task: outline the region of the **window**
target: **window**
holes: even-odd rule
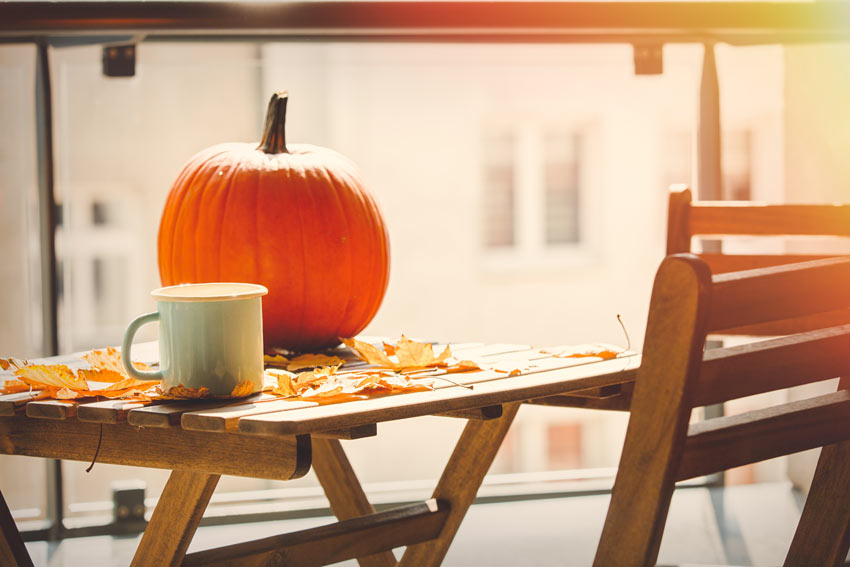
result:
[[[510,249],[529,256],[537,255],[548,249],[577,245],[581,240],[580,209],[580,184],[581,135],[572,129],[532,125],[485,134],[483,141],[483,215],[484,247],[491,250]]]

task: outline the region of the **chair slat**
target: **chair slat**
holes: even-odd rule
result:
[[[690,425],[684,451],[676,476],[677,482],[764,460],[850,439],[850,391],[842,390],[825,395],[741,414],[700,422]]]
[[[834,255],[805,255],[799,254],[795,255],[787,254],[727,254],[701,253],[696,255],[707,264],[713,274],[719,274],[731,272],[764,268],[786,264],[820,260],[834,257]]]
[[[818,313],[822,313],[850,307],[850,258],[841,257],[718,275],[713,278],[712,302],[707,331],[711,332],[746,325],[763,323],[780,319],[788,319]]]
[[[713,404],[756,394],[824,380],[850,374],[850,324],[839,327],[825,329],[768,340],[706,351],[700,373],[692,394],[691,405],[695,407]]]
[[[692,235],[716,236],[731,235],[758,235],[781,236],[787,235],[834,236],[850,236],[850,205],[770,205],[747,201],[739,202],[726,201],[720,202],[702,202],[691,203],[690,211],[689,228]]]

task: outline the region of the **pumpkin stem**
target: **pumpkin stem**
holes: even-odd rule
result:
[[[265,121],[263,137],[257,149],[269,154],[289,153],[286,147],[285,132],[285,123],[288,94],[287,90],[272,94],[268,107]]]

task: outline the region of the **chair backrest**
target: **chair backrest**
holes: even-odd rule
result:
[[[733,347],[703,350],[707,334],[718,330],[828,312],[838,308],[850,308],[850,258],[832,258],[712,276],[707,264],[692,254],[667,256],[658,270],[652,293],[641,366],[636,379],[628,428],[612,499],[596,560],[599,565],[654,565],[675,482],[771,458],[850,439],[850,392],[842,390],[824,396],[689,424],[692,409],[700,406],[850,374],[850,325],[821,328],[773,339]],[[846,554],[847,517],[840,537],[830,538]],[[850,443],[843,458],[845,467],[850,466]],[[809,553],[803,542],[792,549]],[[843,494],[850,500],[850,487]],[[815,557],[812,564],[824,564]]]
[[[749,254],[723,253],[721,249],[708,252],[697,252],[692,249],[694,237],[712,238],[737,237],[768,237],[772,240],[807,239],[818,238],[813,248],[818,249],[817,244],[835,244],[842,239],[845,246],[850,244],[850,204],[769,204],[746,201],[693,201],[691,191],[679,185],[670,191],[668,207],[667,254],[693,252],[706,262],[713,274],[761,268],[790,263],[794,263],[836,256],[824,248],[823,254]],[[833,311],[805,318],[773,321],[767,324],[751,325],[739,328],[722,329],[724,335],[781,335],[824,326],[850,323],[850,311]]]

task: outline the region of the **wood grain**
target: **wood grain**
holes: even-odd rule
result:
[[[691,252],[690,207],[692,200],[692,195],[690,190],[686,188],[675,187],[669,194],[668,201],[667,240],[666,255]]]
[[[500,418],[503,414],[503,409],[501,405],[491,405],[477,408],[440,413],[439,416],[466,419],[487,420]]]
[[[316,407],[320,405],[315,402],[279,399],[275,401],[267,401],[259,403],[241,403],[218,408],[187,412],[183,413],[181,419],[181,425],[183,429],[199,431],[216,431],[220,432],[237,430],[239,419],[249,416],[255,416],[275,412],[290,411],[299,409]]]
[[[65,420],[76,416],[77,410],[77,403],[72,401],[52,400],[40,400],[36,401],[32,401],[26,404],[26,415],[31,418],[40,419]]]
[[[598,566],[623,565],[655,565],[674,486],[674,478],[686,435],[691,409],[686,403],[690,398],[690,385],[699,372],[705,338],[705,326],[711,281],[708,268],[692,256],[668,256],[662,263],[657,273],[652,293],[643,354],[643,362],[635,381],[630,420],[608,511],[594,562]]]
[[[850,324],[839,327],[829,328],[772,339],[706,351],[699,379],[695,384],[691,405],[695,407],[709,405],[756,394],[824,380],[850,374],[850,357],[845,356],[850,350]]]
[[[750,254],[746,255],[732,254],[706,254],[702,253],[696,255],[707,263],[713,274],[717,274],[770,267],[779,265],[825,259],[832,257],[825,255],[810,255],[776,254],[770,255]]]
[[[359,425],[441,413],[538,398],[630,381],[640,363],[640,356],[630,356],[625,358],[586,363],[556,370],[534,371],[524,375],[477,383],[472,391],[460,387],[444,388],[432,391],[411,393],[346,403],[246,417],[239,420],[239,431],[254,435],[273,436],[303,434],[329,429],[342,429]]]
[[[356,440],[369,437],[373,437],[377,435],[377,424],[365,424],[360,426],[339,430],[334,430],[315,432],[310,435],[314,439]]]
[[[684,452],[675,480],[684,480],[735,467],[850,439],[850,391],[840,391],[816,397],[783,404],[732,416],[727,416],[696,423],[690,426]]]
[[[190,400],[184,401],[170,400],[136,409],[130,411],[127,418],[130,425],[142,427],[172,427],[180,425],[180,421],[183,414],[188,412],[219,408],[242,404],[276,400],[280,400],[277,396],[261,393],[239,400]]]
[[[822,449],[811,487],[806,499],[799,523],[785,560],[785,565],[793,566],[798,565],[844,566],[850,545],[850,485],[847,481],[850,476],[850,440],[840,443],[827,446]]]
[[[1,492],[0,494],[0,565],[12,567],[32,567],[33,563],[27,550],[6,502]]]
[[[206,507],[219,479],[219,475],[181,471],[173,471],[167,482],[131,563],[132,567],[158,567],[162,566],[177,567],[181,564]]]
[[[237,434],[191,432],[178,429],[137,428],[124,423],[109,425],[72,420],[58,421],[26,418],[23,414],[0,419],[0,453],[91,462],[97,449],[101,428],[103,432],[97,462],[135,466],[183,470],[230,475],[283,480],[303,476],[310,468],[310,438],[281,438],[275,442],[273,452],[262,439]]]
[[[373,507],[369,502],[361,486],[340,442],[335,440],[313,438],[313,468],[329,502],[334,514],[340,521],[376,513]],[[390,549],[381,553],[357,558],[361,567],[394,567],[397,560]]]
[[[277,567],[310,567],[329,564],[367,555],[433,538],[439,533],[445,521],[448,510],[445,503],[430,500],[425,502],[302,531],[194,553],[186,555],[183,565],[187,567],[221,567],[239,565],[245,567],[263,567],[273,565]]]
[[[105,401],[81,404],[77,408],[77,418],[82,421],[111,424],[122,422],[127,420],[128,412],[134,409],[146,407],[147,403],[130,400],[107,400]]]
[[[0,417],[5,416],[14,416],[17,411],[23,409],[27,403],[40,394],[37,392],[20,392],[22,393],[0,395]]]
[[[690,204],[690,234],[708,236],[739,235],[767,236],[804,235],[850,236],[850,206],[846,205],[809,204],[805,205],[786,204],[772,205],[753,202],[711,202],[703,201]]]
[[[712,310],[708,325],[709,332],[752,324],[763,323],[779,319],[786,319],[850,307],[850,259],[842,257],[734,273],[716,275],[713,279]]]
[[[502,418],[487,421],[469,420],[443,472],[439,482],[433,494],[433,498],[450,505],[451,510],[439,537],[407,547],[399,564],[400,567],[412,567],[430,565],[441,565],[451,543],[461,523],[497,453],[520,407],[520,403],[513,403],[504,405]]]

